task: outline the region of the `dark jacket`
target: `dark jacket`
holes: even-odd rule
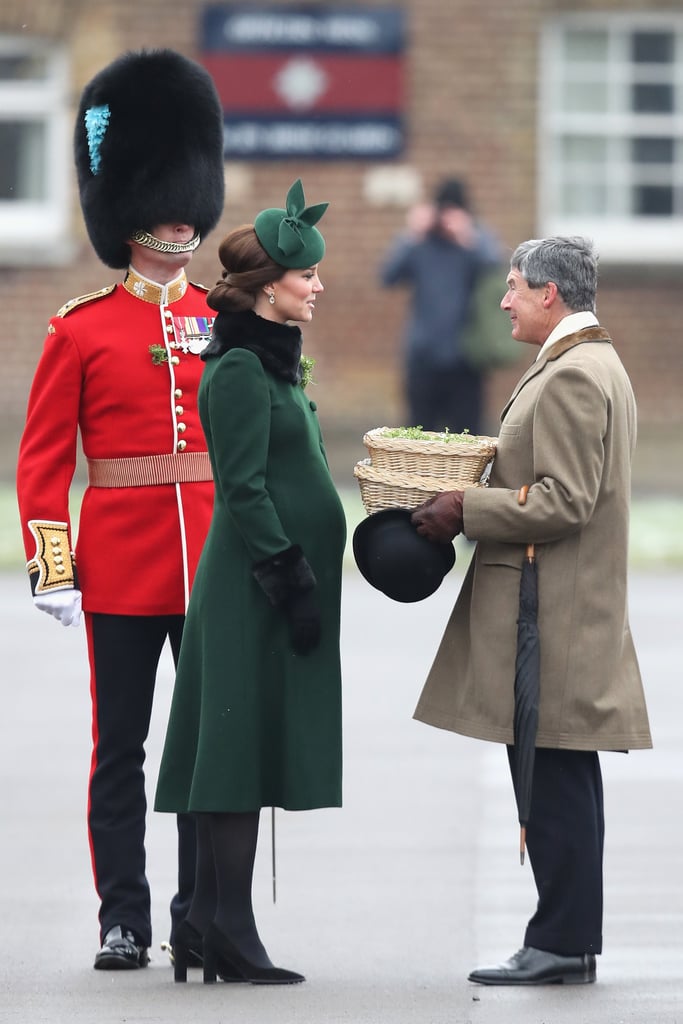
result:
[[[380,279],[384,286],[407,285],[411,290],[411,309],[405,332],[406,358],[440,368],[452,367],[464,360],[459,341],[469,316],[471,297],[481,272],[499,263],[500,253],[498,243],[489,232],[480,228],[477,244],[469,250],[436,233],[429,233],[419,240],[407,235],[400,236],[390,250],[380,270]]]

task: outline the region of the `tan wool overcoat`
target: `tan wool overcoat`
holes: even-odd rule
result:
[[[498,448],[488,487],[467,488],[464,500],[464,533],[478,544],[414,715],[420,721],[469,736],[509,744],[513,742],[513,697],[520,574],[527,543],[535,543],[538,572],[540,656],[541,665],[538,746],[580,750],[625,750],[652,746],[640,673],[629,626],[627,603],[627,559],[632,455],[636,437],[636,408],[630,382],[605,329],[591,327],[556,341],[522,376],[502,414]],[[530,484],[526,505],[518,502],[519,488]]]

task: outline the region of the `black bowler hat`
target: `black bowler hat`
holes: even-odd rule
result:
[[[418,534],[411,521],[412,510],[393,508],[380,511],[369,516],[358,525],[353,536],[353,553],[360,572],[371,585],[392,599],[404,603],[419,602],[434,593],[455,563],[455,551],[452,543],[435,543]]]

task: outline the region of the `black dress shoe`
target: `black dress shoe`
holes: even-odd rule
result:
[[[142,945],[138,944],[136,937],[131,931],[122,926],[115,926],[106,933],[102,946],[96,955],[94,965],[95,969],[108,970],[136,969],[146,967],[149,962],[148,949]]]
[[[231,940],[211,924],[204,937],[204,964],[203,977],[204,983],[214,983],[217,976],[226,981],[233,981],[236,972],[243,981],[255,984],[293,984],[305,981],[304,976],[292,971],[275,967],[261,967],[250,962],[238,949]]]
[[[530,947],[524,947],[506,961],[496,966],[478,968],[470,973],[468,980],[487,985],[584,984],[596,981],[596,963],[594,954],[566,956]]]

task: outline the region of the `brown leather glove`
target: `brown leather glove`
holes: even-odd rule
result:
[[[463,506],[464,490],[454,490],[441,493],[429,499],[413,511],[411,521],[418,533],[431,541],[445,543],[453,540],[463,529]]]

